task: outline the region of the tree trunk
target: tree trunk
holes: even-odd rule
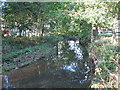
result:
[[[19,34],[20,38],[22,36],[21,33],[22,35],[22,30],[19,30]]]
[[[58,57],[58,42],[56,45],[56,54]]]
[[[92,25],[91,34],[91,43],[92,43],[94,38],[93,35],[93,29],[94,25]]]
[[[25,36],[27,36],[26,29],[25,31]]]
[[[43,23],[42,29],[41,36],[44,36],[44,25]]]

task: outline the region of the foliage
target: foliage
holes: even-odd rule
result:
[[[95,88],[95,87],[99,88],[103,87],[104,88],[117,88],[117,83],[118,85],[117,81],[118,79],[116,78],[117,76],[118,68],[117,70],[118,66],[119,54],[119,49],[118,51],[119,46],[110,46],[113,45],[109,42],[111,41],[108,41],[110,38],[105,40],[107,40],[107,42],[106,43],[104,39],[106,39],[102,37],[101,36],[101,40],[100,38],[96,40],[95,41],[91,47],[92,48],[94,48],[94,54],[96,55],[97,59],[96,70],[95,77],[97,77],[96,81],[94,78],[93,83],[91,87]],[[111,80],[112,77],[111,74],[114,74],[115,77],[114,79]],[[99,68],[102,70],[97,69]]]
[[[3,2],[2,7],[2,14],[3,26],[4,30],[8,29],[9,31],[12,29],[19,30],[20,37],[23,30],[25,32],[28,30],[32,32],[36,32],[42,37],[38,37],[24,38],[25,37],[17,38],[13,38],[16,40],[12,40],[14,39],[10,37],[4,37],[3,40],[3,52],[9,49],[7,54],[4,54],[2,57],[5,63],[4,64],[8,62],[6,61],[11,59],[10,58],[16,57],[27,52],[31,52],[31,53],[36,50],[40,50],[42,51],[44,55],[48,55],[53,48],[50,48],[51,46],[64,39],[59,35],[65,35],[71,37],[78,38],[83,40],[87,40],[91,38],[93,30],[98,30],[99,28],[116,29],[117,25],[116,24],[117,19],[119,19],[119,9],[120,3],[114,2],[106,2],[94,0],[91,2],[86,2],[88,1],[80,2]],[[89,52],[93,47],[95,53],[98,57],[98,63],[96,69],[96,75],[98,75],[99,82],[94,84],[93,87],[103,88],[106,87],[113,87],[110,84],[111,78],[110,73],[114,72],[115,74],[116,67],[116,63],[119,57],[118,56],[118,51],[116,47],[110,46],[112,44],[105,40],[99,38],[98,41],[96,39],[94,43],[92,43],[90,48],[89,48]],[[4,66],[8,71],[9,67],[11,69],[16,67],[17,66],[13,64],[10,66]],[[48,24],[51,26],[47,29],[46,29],[45,25],[49,25]],[[32,62],[25,62],[24,65],[30,64]],[[67,56],[62,60],[68,60]],[[107,36],[109,34],[103,34]]]
[[[59,41],[64,40],[60,35],[54,34],[55,35],[51,35],[43,37],[44,40],[48,40],[46,41],[52,44],[57,44]]]
[[[33,22],[33,19],[30,18],[31,16],[28,8],[27,10],[27,7],[24,7],[28,4],[26,3],[12,2],[7,3],[6,1],[4,4],[4,6],[2,10],[4,14],[3,17],[5,21],[4,20],[5,26],[4,28],[15,29],[17,27],[19,30],[20,36],[22,32],[22,31],[28,29],[29,29]]]
[[[89,3],[85,1],[86,2],[55,2],[49,3],[51,2],[46,3],[36,2],[22,2],[24,3],[16,2],[5,2],[3,7],[3,17],[5,22],[5,26],[11,28],[15,28],[16,26],[19,30],[21,32],[28,29],[31,30],[34,25],[37,30],[37,31],[41,31],[41,36],[43,36],[43,32],[44,33],[48,30],[45,30],[44,25],[46,24],[50,24],[51,26],[51,28],[48,32],[56,33],[61,34],[72,36],[80,38],[85,38],[86,40],[86,37],[89,38],[91,30],[92,29],[99,26],[102,27],[113,28],[113,20],[114,22],[117,18],[118,9],[117,11],[118,6],[117,2],[112,3],[102,2],[93,1],[95,2],[89,2]]]

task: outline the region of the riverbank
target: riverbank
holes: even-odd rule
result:
[[[62,40],[69,40],[70,39],[74,40],[78,40],[74,38],[67,38],[60,35],[49,35],[51,36],[39,37],[34,37],[30,38],[26,37],[14,37],[10,36],[3,38],[2,56],[2,63],[3,61],[2,69],[2,73],[8,72],[9,71],[18,69],[34,63],[35,62],[48,58],[49,58],[54,54],[53,52],[55,49],[56,43],[57,43]],[[85,47],[84,48],[82,51],[84,51],[84,55],[88,55],[88,53],[85,48],[86,48],[85,46],[81,46],[81,47]]]
[[[119,53],[120,48],[119,50],[120,46],[119,48],[120,44],[119,46],[117,37],[116,39],[114,39],[111,37],[99,37],[95,39],[93,43],[91,43],[89,51],[92,58],[93,58],[95,66],[95,73],[92,83],[91,88],[118,88],[119,81],[118,80],[118,73],[120,72],[119,69],[120,71],[119,63],[118,63],[120,52]]]
[[[3,67],[3,72],[12,70],[13,69],[18,69],[25,66],[33,63],[34,62],[38,61],[42,59],[50,56],[50,52],[53,52],[51,51],[55,49],[53,48],[54,46],[49,43],[43,43],[45,44],[38,45],[28,49],[29,48],[26,48],[30,51],[27,51],[26,50],[27,49],[23,49],[24,52],[25,51],[27,52],[25,52],[19,55],[15,55],[13,53],[15,52],[12,52],[6,55],[6,58],[4,55],[3,60],[3,65],[2,69]],[[11,55],[13,55],[12,57],[8,57]],[[19,51],[17,52],[23,51],[22,50],[21,50]]]
[[[5,72],[12,73],[14,74],[12,75],[13,79],[15,79],[14,75],[16,75],[16,74],[13,73],[17,71],[20,72],[23,76],[23,72],[21,73],[21,70],[27,68],[28,68],[29,70],[28,71],[32,72],[31,75],[33,73],[31,70],[35,71],[32,69],[30,69],[29,68],[33,65],[34,66],[37,68],[36,74],[40,74],[42,72],[46,71],[46,69],[44,70],[38,68],[42,65],[43,68],[49,67],[47,69],[50,69],[45,73],[51,72],[52,69],[56,71],[53,73],[52,71],[52,74],[56,74],[57,72],[56,70],[59,68],[61,72],[57,76],[59,75],[60,77],[66,73],[66,76],[62,76],[66,79],[67,77],[71,77],[71,74],[73,75],[72,77],[74,77],[72,82],[76,81],[76,77],[78,81],[78,83],[77,81],[78,86],[75,87],[82,87],[83,83],[82,85],[79,85],[79,80],[80,78],[80,82],[84,81],[81,79],[82,76],[84,80],[86,78],[85,82],[83,82],[86,87],[87,84],[87,88],[89,86],[91,82],[92,70],[92,64],[85,46],[81,46],[79,43],[79,40],[67,39],[64,43],[61,38],[52,36],[46,39],[45,38],[42,40],[47,40],[46,42],[30,47],[22,49],[23,50],[18,50],[13,52],[9,52],[9,53],[3,55],[3,62],[4,60],[3,67],[4,75],[7,73]],[[45,66],[41,63],[48,59],[50,60],[47,60]],[[26,71],[22,70],[28,74],[29,75],[30,74]],[[36,63],[35,62],[39,65],[37,66],[35,66],[37,65],[32,63]],[[57,57],[52,57],[50,56],[55,56],[58,55]],[[17,77],[18,79],[18,72],[17,74],[16,79]],[[13,72],[8,72],[8,71],[12,71]],[[84,73],[88,73],[87,75]],[[28,77],[28,78],[29,79],[31,77]],[[64,40],[66,38],[62,39]],[[62,75],[60,74],[63,73]],[[73,74],[76,73],[75,75]],[[55,75],[50,75],[53,76]],[[17,81],[20,82],[22,81]],[[46,75],[48,75],[47,73]],[[76,75],[77,73],[77,77]],[[54,54],[56,55],[53,55]],[[23,67],[25,68],[22,68]],[[16,70],[17,69],[19,70]],[[68,79],[69,81],[69,78]],[[63,84],[63,81],[62,82]],[[67,83],[68,85],[68,82]],[[74,88],[74,85],[73,86]]]
[[[91,82],[91,73],[92,75],[91,68],[91,61],[89,60],[89,56],[86,52],[85,48],[79,44],[78,39],[77,41],[69,40],[65,40],[67,41],[62,41],[58,42],[55,46],[56,50],[51,52],[50,53],[50,54],[54,52],[55,52],[55,55],[47,60],[43,58],[42,58],[40,62],[38,60],[35,64],[29,65],[27,66],[11,72],[5,73],[3,78],[4,82],[4,86],[3,87],[25,88],[29,87],[30,88],[43,88],[41,87],[48,88],[78,88],[89,87],[89,86]]]
[[[32,41],[31,39],[26,37],[27,38],[23,37],[21,38],[15,37],[17,38],[13,37],[7,37],[4,39],[3,40],[3,51],[2,60],[3,64],[2,69],[2,73],[6,73],[5,72],[13,70],[18,69],[31,64],[38,61],[42,60],[46,58],[49,58],[53,53],[54,55],[53,51],[55,50],[54,45],[55,47],[55,43],[57,43],[60,39],[61,41],[61,39],[55,36],[50,36],[46,37],[38,38],[36,37],[32,38]],[[27,39],[27,43],[26,41]],[[28,43],[28,47],[27,45]],[[21,48],[22,46],[22,50]]]

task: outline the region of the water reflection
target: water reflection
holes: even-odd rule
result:
[[[14,87],[19,88],[56,88],[85,88],[89,86],[91,81],[90,82],[91,64],[89,60],[88,61],[88,56],[84,56],[83,53],[84,53],[80,47],[79,45],[79,41],[75,41],[69,40],[70,41],[62,42],[64,41],[59,42],[56,46],[56,49],[57,55],[52,58],[53,59],[45,60],[41,61],[27,67],[25,67],[21,69],[10,72],[6,75],[5,76],[3,79],[6,79],[6,81],[4,81],[3,86],[6,88],[14,86]]]
[[[61,67],[61,69],[68,70],[72,72],[76,72],[77,63],[73,63],[69,65],[65,65]]]

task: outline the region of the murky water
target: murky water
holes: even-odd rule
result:
[[[88,58],[88,56],[85,51],[85,48],[80,47],[79,42],[80,41],[76,41],[68,40],[70,41],[62,42],[64,41],[59,42],[56,46],[56,55],[51,58],[52,59],[43,60],[32,65],[10,72],[3,77],[3,87],[6,88],[10,87],[13,88],[85,88],[89,87],[89,86],[91,82],[90,78],[91,76],[91,62]]]

